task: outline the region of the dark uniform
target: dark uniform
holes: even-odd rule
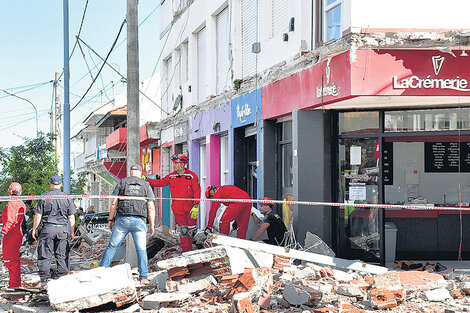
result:
[[[116,219],[112,228],[111,238],[100,263],[100,267],[109,267],[117,250],[128,233],[132,234],[136,250],[140,279],[146,279],[148,274],[148,261],[146,249],[146,237],[147,231],[146,226],[146,222],[148,215],[148,201],[136,199],[119,199],[115,209],[112,201],[109,215],[113,214],[113,210],[116,209]],[[153,198],[153,192],[148,182],[134,176],[130,176],[120,180],[113,191],[112,195],[117,196],[123,196]],[[153,221],[150,221],[153,228]]]
[[[266,243],[275,245],[279,245],[283,242],[284,236],[284,235],[287,230],[283,221],[281,217],[277,214],[273,212],[271,212],[264,217],[263,223],[269,223],[270,225],[267,229],[267,233],[268,239],[264,240],[262,240]]]
[[[44,282],[51,278],[51,259],[54,254],[57,265],[56,277],[65,276],[68,272],[69,246],[68,238],[69,234],[68,220],[68,216],[76,214],[76,209],[71,199],[47,199],[45,200],[40,200],[34,210],[37,214],[41,214],[42,218],[43,226],[38,239],[38,266],[41,282]],[[46,196],[67,195],[59,189],[54,188],[42,195]]]

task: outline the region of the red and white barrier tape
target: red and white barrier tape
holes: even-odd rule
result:
[[[376,208],[395,209],[418,210],[455,210],[470,211],[470,207],[448,207],[417,205],[402,205],[380,204],[355,204],[345,203],[325,202],[303,201],[268,200],[246,199],[207,199],[203,198],[199,199],[189,198],[177,198],[155,197],[151,198],[105,195],[46,195],[26,195],[24,196],[0,196],[0,201],[23,200],[36,200],[59,199],[113,199],[115,198],[131,200],[170,200],[193,201],[197,201],[210,202],[214,201],[221,202],[232,202],[251,203],[274,204],[302,205],[313,206],[349,207],[364,208]]]

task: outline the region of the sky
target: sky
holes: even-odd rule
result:
[[[4,148],[22,144],[25,138],[34,138],[36,134],[36,122],[34,104],[38,113],[38,130],[46,133],[50,132],[50,115],[53,96],[53,81],[55,72],[62,73],[64,64],[63,25],[63,0],[17,0],[15,1],[0,1],[0,117],[2,121],[0,125],[0,147]],[[126,0],[89,0],[81,32],[79,37],[103,58],[108,54],[126,16]],[[140,81],[149,78],[153,72],[158,72],[157,60],[159,55],[159,8],[160,0],[140,0],[138,9],[139,23],[139,47]],[[93,86],[84,99],[71,113],[71,136],[75,135],[83,126],[82,122],[90,113],[126,90],[126,85],[121,82],[121,77],[106,65]],[[77,46],[70,60],[70,107],[73,108],[89,87],[102,65],[100,58],[82,43],[82,50]],[[87,0],[69,0],[69,48],[71,53],[76,40]],[[124,25],[116,45],[108,60],[122,75],[126,77],[126,53],[126,25]],[[63,105],[63,78],[60,82],[61,105]],[[12,93],[30,101],[19,99],[7,93]]]

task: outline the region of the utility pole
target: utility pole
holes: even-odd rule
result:
[[[64,128],[63,135],[64,133],[63,142],[64,147],[63,160],[64,164],[63,169],[64,180],[63,184],[64,188],[64,192],[70,194],[70,111],[69,88],[69,28],[69,9],[68,0],[63,0],[63,20],[64,42],[64,99],[63,120]]]
[[[127,173],[129,173],[130,166],[134,164],[140,164],[140,138],[139,125],[140,121],[139,112],[139,71],[138,36],[138,0],[127,0]],[[128,237],[128,244],[126,247],[126,260],[132,267],[137,266],[136,253],[129,235]]]
[[[60,76],[58,72],[55,73],[54,87],[55,92],[55,99],[54,106],[52,110],[51,133],[55,136],[53,141],[53,145],[57,155],[59,156],[59,161],[58,168],[59,169],[63,167],[63,159],[64,158],[60,157],[61,153],[60,152],[62,147],[61,142],[60,120],[61,118],[60,95],[59,80]]]

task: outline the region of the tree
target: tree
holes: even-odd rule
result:
[[[0,195],[8,195],[8,187],[13,182],[17,182],[22,185],[23,195],[39,195],[50,190],[50,176],[58,174],[58,158],[53,145],[53,141],[54,135],[39,133],[36,138],[28,139],[21,145],[0,149],[0,165],[2,169],[0,173]],[[72,194],[83,194],[84,173],[71,181],[71,190]],[[31,208],[35,206],[37,201],[23,201]],[[0,210],[2,211],[6,204],[5,202],[0,204]],[[34,214],[30,209],[28,213],[30,217]],[[32,223],[32,220],[28,224]]]
[[[56,154],[52,143],[53,135],[49,134],[45,135],[40,132],[37,137],[32,139],[27,139],[22,145],[5,148],[0,149],[0,165],[2,168],[0,175],[0,194],[4,195],[8,195],[8,186],[15,181],[23,185],[23,194],[30,195],[39,195],[50,189],[49,184],[49,180],[52,175],[57,174],[58,158]]]

